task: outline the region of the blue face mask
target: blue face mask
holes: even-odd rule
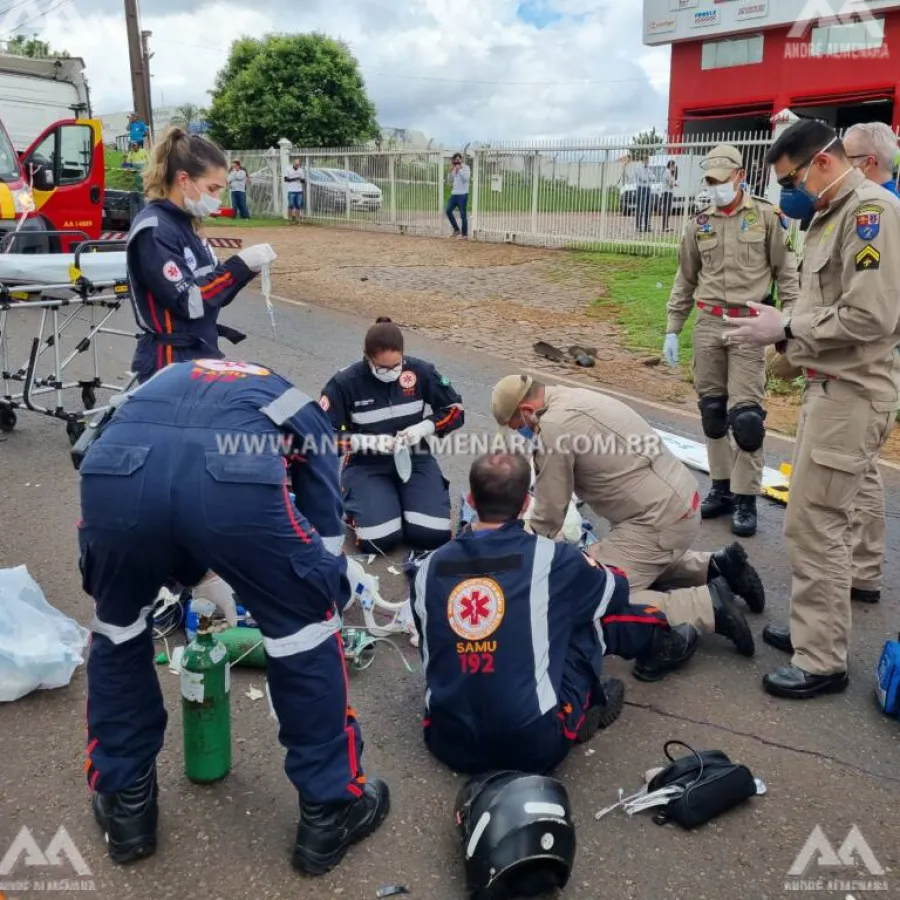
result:
[[[814,214],[815,210],[816,197],[811,194],[802,185],[792,189],[782,188],[779,203],[779,207],[788,218],[803,221],[809,221]]]
[[[529,426],[525,425],[517,429],[517,431],[524,439],[530,440],[534,438],[534,432]]]

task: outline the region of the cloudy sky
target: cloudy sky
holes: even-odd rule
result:
[[[652,125],[665,127],[669,48],[648,49],[641,44],[641,3],[628,0],[271,0],[267,3],[190,0],[143,0],[142,27],[151,31],[154,105],[204,104],[216,73],[227,56],[231,41],[243,35],[261,36],[269,32],[320,31],[347,41],[358,59],[382,126],[413,128],[448,144],[477,140],[572,138],[630,134]],[[95,115],[132,107],[123,0],[10,0],[0,12],[0,40],[15,30],[33,34],[86,60]]]

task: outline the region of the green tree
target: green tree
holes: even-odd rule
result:
[[[369,100],[357,61],[345,44],[321,34],[301,34],[282,36],[267,36],[261,39],[242,38],[233,44],[227,64],[217,75],[208,117],[212,137],[222,145],[235,150],[269,148],[285,137],[296,145],[313,147],[354,145],[379,136],[374,104]]]
[[[35,58],[44,58],[48,57],[61,58],[69,58],[69,52],[53,50],[48,42],[42,41],[34,37],[30,38],[20,34],[6,41],[6,50],[9,54]]]
[[[665,136],[657,131],[654,125],[649,131],[644,131],[640,132],[633,137],[631,146],[629,149],[629,154],[632,159],[641,161],[645,158],[650,157],[661,152],[665,144]]]
[[[193,104],[189,103],[177,108],[173,118],[184,124],[187,129],[193,122],[201,122],[205,120],[207,116],[207,111]]]

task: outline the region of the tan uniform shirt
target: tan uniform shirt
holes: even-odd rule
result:
[[[794,303],[799,290],[796,254],[787,246],[787,221],[776,207],[765,199],[754,197],[745,191],[741,203],[730,216],[712,205],[686,223],[679,250],[679,267],[668,304],[667,333],[680,333],[696,301],[719,306],[746,306],[747,301],[762,302],[770,290],[773,279],[777,282],[780,303]]]
[[[791,330],[795,338],[786,344],[789,363],[819,375],[832,376],[859,387],[872,401],[898,403],[900,367],[895,349],[900,341],[900,200],[880,186],[869,181],[856,170],[844,178],[838,194],[827,209],[815,214],[805,238],[801,295],[791,310]]]
[[[614,525],[626,520],[665,527],[692,511],[698,484],[693,475],[668,449],[652,427],[639,415],[619,400],[589,390],[547,387],[544,409],[539,412],[539,446],[535,453],[535,508],[531,526],[536,533],[555,538],[561,529],[573,491],[597,513]]]

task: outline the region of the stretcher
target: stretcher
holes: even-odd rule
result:
[[[3,385],[0,397],[0,432],[11,432],[17,424],[17,411],[26,410],[65,421],[70,442],[74,444],[84,430],[87,418],[104,413],[110,406],[97,406],[97,391],[121,392],[133,386],[134,378],[126,384],[105,382],[100,373],[99,335],[111,335],[136,340],[138,332],[117,330],[106,325],[124,303],[130,302],[123,242],[101,241],[92,242],[85,239],[74,254],[13,254],[8,239],[0,249],[0,375]],[[36,329],[26,361],[16,366],[11,359],[9,336],[10,317],[24,312],[36,315]],[[68,371],[75,360],[90,351],[92,374],[75,380]],[[81,407],[65,408],[64,392],[80,389]],[[64,355],[63,340],[74,340],[74,349]]]

